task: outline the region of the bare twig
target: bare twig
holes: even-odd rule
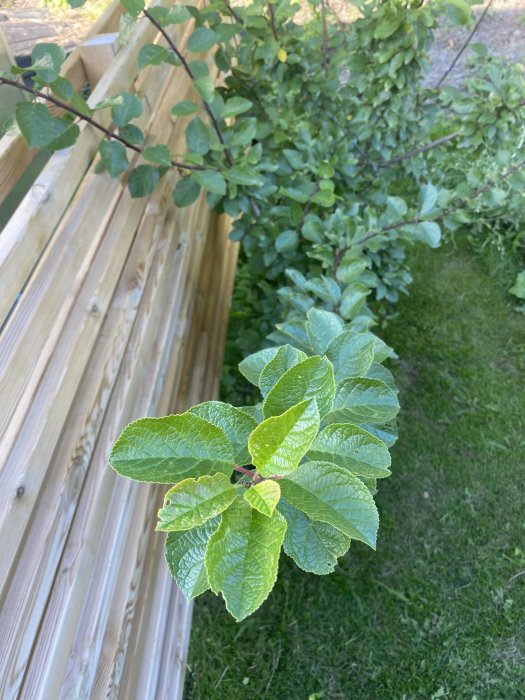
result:
[[[185,71],[192,81],[196,79],[194,74],[185,58],[171,38],[168,33],[147,9],[143,9],[143,13],[162,35],[170,48],[176,55]],[[217,136],[221,144],[224,148],[224,152],[227,163],[230,167],[235,163],[230,151],[225,145],[225,141],[217,120],[212,110],[210,105],[206,100],[202,100],[202,104],[210,119]]]
[[[4,77],[0,77],[0,85],[5,84],[19,89],[27,93],[51,103],[84,121],[103,133],[110,139],[120,142],[127,148],[141,154],[143,150],[141,147],[134,144],[118,134],[105,127],[90,116],[86,115],[71,105],[57,98],[51,94],[45,93],[37,89],[28,87],[22,82],[16,80],[12,80]],[[178,169],[184,169],[192,171],[201,171],[207,169],[202,166],[190,165],[172,159],[171,164]]]
[[[326,78],[328,78],[329,58],[328,47],[328,35],[326,15],[326,7],[325,0],[321,0],[322,31],[322,41],[323,63],[323,67],[324,73]]]
[[[243,19],[236,11],[232,6],[227,0],[225,0],[225,5],[227,9],[235,20],[238,23],[242,25],[244,24],[244,20]]]
[[[463,44],[450,65],[439,80],[435,86],[437,90],[443,83],[456,65],[459,59],[466,49],[471,41],[474,35],[485,18],[489,9],[492,4],[493,0],[489,0],[489,1],[477,21],[471,32]]]
[[[270,24],[273,36],[276,41],[278,41],[278,36],[274,10],[273,6],[271,2],[267,2],[270,18]]]
[[[431,142],[388,160],[381,162],[375,166],[379,168],[384,168],[407,159],[411,158],[445,144],[455,139],[461,135],[461,130],[457,130]]]

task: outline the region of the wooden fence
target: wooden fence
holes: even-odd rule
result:
[[[0,543],[0,697],[36,700],[119,698],[127,700],[173,700],[181,696],[191,610],[168,575],[163,556],[163,537],[153,531],[163,489],[119,478],[107,465],[109,449],[123,427],[137,417],[170,413],[216,396],[237,248],[227,240],[228,221],[212,216],[202,200],[183,210],[176,210],[169,195],[178,174],[167,175],[150,199],[131,200],[124,183],[94,172],[99,133],[84,123],[76,146],[52,156],[0,234]],[[171,66],[150,67],[137,76],[137,54],[142,44],[162,40],[148,21],[140,20],[131,41],[117,53],[91,94],[91,104],[120,91],[136,90],[148,107],[137,123],[146,132],[148,144],[168,140],[174,152],[184,151],[183,121],[170,118],[169,107],[190,95],[191,86],[183,72]],[[3,180],[14,148],[12,137],[0,157]],[[183,48],[190,30],[174,28],[175,39]]]

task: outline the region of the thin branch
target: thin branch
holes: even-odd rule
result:
[[[143,9],[143,13],[162,35],[170,48],[175,54],[186,72],[192,81],[196,79],[194,74],[185,58],[171,38],[168,33],[147,9]],[[202,104],[212,123],[214,129],[221,144],[224,148],[224,152],[227,163],[230,167],[234,165],[234,161],[230,151],[226,146],[225,141],[217,120],[212,110],[210,105],[206,100],[202,100]]]
[[[452,62],[435,86],[437,90],[443,83],[454,68],[462,55],[470,43],[474,35],[485,18],[489,9],[492,4],[493,0],[489,0],[488,4],[487,4],[468,37],[467,38],[454,58]]]
[[[5,84],[19,89],[27,93],[51,103],[84,121],[103,133],[110,139],[120,142],[127,148],[141,154],[144,149],[130,142],[123,137],[107,128],[89,116],[84,114],[73,106],[57,98],[51,94],[43,92],[37,89],[28,87],[22,82],[16,80],[12,80],[4,77],[0,77],[0,85]],[[202,166],[190,165],[174,160],[171,161],[173,166],[179,169],[184,169],[192,171],[201,171],[207,169]]]
[[[329,58],[328,49],[328,36],[326,14],[326,9],[325,0],[321,0],[322,29],[322,43],[323,63],[323,67],[324,73],[326,78],[328,78]]]
[[[227,0],[225,0],[225,5],[227,9],[235,20],[235,21],[241,25],[244,25],[244,21],[243,19],[235,10]]]
[[[255,475],[254,471],[247,469],[246,468],[239,465],[233,465],[233,469],[243,474],[248,476],[253,479]]]
[[[273,36],[276,41],[278,41],[278,35],[277,30],[274,10],[273,6],[271,2],[266,3],[268,6],[270,18],[270,24]]]
[[[469,204],[471,200],[475,199],[484,193],[496,186],[493,182],[480,187],[472,193],[468,200],[463,200],[443,210],[431,218],[426,218],[416,217],[410,220],[404,220],[396,223],[368,233],[361,239],[342,249],[342,253],[354,247],[362,245],[370,240],[391,230],[396,230],[405,226],[416,225],[422,222],[435,222],[463,208]],[[503,176],[504,181],[516,172],[525,167],[525,159],[509,169]]]
[[[431,142],[388,160],[380,162],[376,167],[383,168],[413,157],[449,142],[461,135],[461,130],[457,130]]]
[[[388,160],[380,162],[376,167],[383,168],[413,157],[445,144],[459,137],[462,133],[461,129],[459,129],[431,142]],[[512,109],[519,109],[525,106],[525,98],[519,102],[515,108],[503,106],[495,113],[500,117],[505,111],[512,111]],[[371,163],[367,163],[372,167],[373,167]]]

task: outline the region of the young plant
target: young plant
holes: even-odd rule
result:
[[[118,474],[139,481],[174,484],[165,495],[164,505],[159,512],[157,529],[167,533],[165,552],[169,570],[189,600],[209,589],[223,596],[228,610],[238,621],[253,613],[267,598],[276,580],[281,547],[305,571],[328,575],[356,539],[375,549],[379,517],[373,498],[376,480],[390,475],[390,456],[385,442],[391,445],[395,439],[393,421],[400,407],[391,375],[380,363],[391,351],[371,332],[358,332],[334,313],[311,309],[303,326],[301,342],[267,348],[245,358],[239,367],[242,374],[261,391],[262,399],[258,405],[235,407],[215,400],[203,403],[182,414],[158,418],[143,418],[127,426],[113,447],[109,461]]]

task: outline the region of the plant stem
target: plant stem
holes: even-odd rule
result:
[[[185,58],[162,25],[155,19],[147,9],[143,9],[143,13],[162,35],[170,48],[175,54],[181,63],[182,66],[191,80],[195,82],[195,76],[188,63]],[[226,146],[225,141],[217,120],[212,110],[210,105],[206,100],[202,100],[202,104],[210,119],[217,136],[221,144],[224,148],[224,152],[227,163],[229,167],[234,166],[234,161],[230,151]]]
[[[454,58],[448,69],[444,73],[435,86],[435,90],[439,88],[454,68],[456,65],[459,59],[468,46],[479,27],[485,18],[493,0],[489,0],[487,5],[483,11],[469,35]]]
[[[248,476],[253,479],[254,479],[255,475],[254,472],[239,465],[235,465],[234,464],[233,469],[243,474]]]
[[[133,144],[121,136],[107,128],[89,116],[84,114],[73,106],[57,98],[51,94],[43,92],[37,89],[28,87],[22,82],[16,80],[12,80],[4,77],[0,77],[0,85],[5,84],[19,89],[27,93],[51,103],[84,121],[103,133],[110,139],[120,142],[127,148],[141,154],[143,150],[140,146]],[[207,169],[202,166],[190,165],[172,159],[171,164],[178,169],[184,169],[192,171],[201,171]]]
[[[394,230],[410,225],[415,225],[423,221],[434,222],[439,220],[451,214],[468,205],[471,200],[475,199],[487,191],[495,187],[495,183],[488,183],[475,191],[468,200],[463,200],[443,210],[431,218],[426,218],[416,217],[410,220],[404,220],[369,233],[361,239],[342,249],[342,254],[353,247],[361,245],[378,236],[389,231]],[[525,160],[510,168],[504,175],[503,180],[507,179],[513,174],[525,166]]]
[[[325,0],[321,0],[322,29],[322,41],[323,63],[323,68],[326,79],[328,77],[329,58],[328,53],[328,36],[326,14],[326,9]]]
[[[275,19],[274,9],[272,4],[273,3],[269,2],[267,4],[268,6],[270,18],[270,24],[273,36],[276,41],[278,41],[278,36],[276,24]]]
[[[431,142],[388,160],[380,162],[376,167],[381,168],[387,167],[394,164],[413,157],[449,142],[461,135],[461,131],[459,129],[455,131]]]

